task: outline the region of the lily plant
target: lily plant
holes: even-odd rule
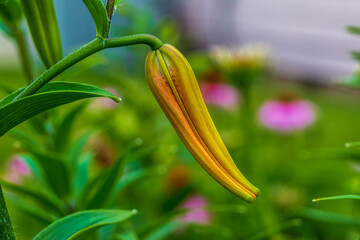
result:
[[[175,130],[188,150],[203,168],[219,183],[228,190],[249,203],[253,202],[259,194],[259,190],[250,183],[238,169],[225,146],[210,116],[200,91],[194,72],[185,57],[173,46],[164,43],[156,37],[148,34],[139,34],[109,38],[111,19],[114,11],[120,2],[119,0],[108,0],[106,7],[101,0],[83,0],[93,19],[96,29],[96,38],[64,57],[62,53],[61,40],[53,0],[0,0],[0,16],[5,28],[14,38],[18,44],[23,63],[25,74],[29,84],[11,93],[0,101],[0,137],[19,124],[47,110],[82,99],[98,97],[107,97],[116,102],[120,101],[118,97],[96,86],[72,82],[51,81],[58,75],[89,56],[108,48],[114,48],[140,44],[147,45],[151,49],[145,62],[146,78],[151,91]],[[75,213],[53,223],[38,234],[34,239],[72,239],[101,226],[121,221],[131,216],[136,212],[123,210],[114,211],[104,210],[94,210]],[[31,68],[24,36],[20,22],[24,15],[38,54],[46,70],[35,78]],[[15,235],[12,229],[2,192],[0,190],[0,239],[15,239]],[[72,226],[71,230],[63,231],[68,226]]]

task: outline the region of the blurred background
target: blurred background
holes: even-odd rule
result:
[[[209,45],[218,44],[237,45],[249,42],[263,42],[270,46],[272,51],[271,57],[275,62],[275,70],[281,74],[302,79],[311,78],[323,82],[327,82],[332,79],[351,74],[356,66],[356,62],[350,59],[348,53],[357,47],[360,40],[355,36],[346,33],[343,28],[348,25],[356,25],[358,21],[358,16],[357,12],[360,6],[359,2],[355,0],[348,0],[338,1],[334,0],[298,1],[275,0],[270,2],[265,0],[227,0],[223,1],[215,0],[208,0],[205,4],[202,0],[167,1],[155,0],[147,1],[135,0],[130,3],[142,8],[153,9],[152,13],[157,17],[170,16],[176,20],[183,36],[192,40],[191,48],[206,49]],[[65,50],[70,51],[74,46],[85,43],[92,38],[94,29],[91,18],[82,2],[78,1],[65,0],[55,2],[60,22],[60,29]],[[13,46],[5,39],[1,37],[1,53],[10,57],[16,62]],[[130,23],[123,19],[119,24],[123,26]],[[68,7],[70,2],[73,7]]]
[[[137,209],[139,213],[127,224],[98,231],[94,239],[127,239],[115,233],[134,230],[140,239],[341,239],[360,239],[360,209],[358,200],[349,199],[313,203],[313,199],[329,196],[360,193],[360,150],[356,147],[346,148],[344,143],[360,141],[360,106],[358,62],[351,53],[360,49],[360,37],[348,31],[346,27],[360,25],[360,2],[355,0],[317,0],[313,1],[259,0],[123,0],[113,17],[110,36],[123,36],[136,33],[150,33],[175,46],[186,56],[193,68],[211,115],[225,143],[239,168],[250,181],[263,191],[254,204],[246,204],[221,187],[200,167],[182,144],[148,89],[144,75],[144,61],[149,48],[142,46],[106,50],[83,61],[59,76],[55,80],[83,82],[101,86],[123,99],[119,105],[107,100],[99,99],[70,104],[50,111],[44,121],[45,131],[36,132],[28,122],[21,124],[11,133],[0,139],[0,160],[3,178],[20,186],[33,187],[35,192],[46,183],[36,166],[40,156],[28,143],[35,143],[50,152],[59,134],[56,130],[73,115],[67,143],[59,153],[72,158],[79,164],[71,170],[70,184],[81,193],[57,196],[65,207],[65,212],[51,217],[37,214],[35,209],[44,209],[30,197],[11,184],[7,185],[10,212],[20,239],[30,239],[45,226],[62,216],[80,210],[95,208]],[[95,28],[89,14],[82,1],[54,0],[65,55],[94,38]],[[24,78],[15,43],[3,33],[0,37],[0,76],[2,88],[13,90],[24,85]],[[118,184],[114,196],[103,196],[103,201],[94,202],[97,190],[91,191],[85,185],[104,172],[108,173],[128,151],[135,155],[121,176],[114,177]],[[37,75],[44,70],[32,44],[30,50]],[[80,166],[86,162],[86,180],[81,181]],[[0,96],[7,96],[4,90]],[[115,234],[119,238],[109,238]],[[130,148],[131,143],[138,147]],[[45,194],[51,194],[51,188]]]

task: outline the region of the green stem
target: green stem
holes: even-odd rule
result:
[[[3,240],[16,240],[15,235],[13,230],[8,212],[3,194],[2,189],[0,184],[0,239]]]
[[[33,75],[32,66],[30,58],[27,44],[25,38],[24,32],[17,26],[15,27],[14,28],[14,34],[16,38],[19,53],[23,68],[24,73],[27,81],[29,84],[32,82],[34,76]]]
[[[157,38],[151,35],[147,34],[137,34],[128,36],[110,39],[104,39],[97,38],[85,45],[71,53],[67,56],[59,61],[43,73],[36,79],[13,100],[14,101],[21,98],[35,93],[50,81],[58,75],[73,65],[91,55],[104,49],[109,48],[128,46],[133,45],[140,44],[144,44],[149,46],[152,50],[156,50],[161,47],[163,43]]]

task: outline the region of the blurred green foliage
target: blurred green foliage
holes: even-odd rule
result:
[[[356,200],[329,201],[313,203],[312,199],[320,197],[351,193],[360,194],[359,162],[360,149],[346,149],[344,143],[359,140],[360,126],[359,95],[346,89],[315,86],[268,78],[258,82],[252,86],[254,114],[262,103],[284,90],[294,91],[318,106],[318,119],[316,124],[302,132],[281,134],[261,128],[253,115],[254,139],[248,139],[242,124],[244,116],[242,109],[226,110],[213,107],[209,109],[215,123],[239,168],[262,192],[253,205],[246,204],[221,187],[203,171],[182,144],[148,89],[143,72],[144,60],[144,48],[130,48],[126,50],[108,52],[90,57],[59,76],[56,80],[84,82],[98,85],[106,89],[115,89],[123,101],[117,105],[101,100],[79,102],[49,111],[44,115],[22,124],[0,139],[0,162],[2,176],[6,177],[9,159],[16,154],[22,157],[33,173],[18,184],[2,179],[1,183],[6,190],[10,213],[15,226],[18,239],[30,239],[51,223],[61,218],[82,210],[102,208],[111,209],[137,209],[138,213],[130,219],[120,224],[106,226],[89,235],[88,239],[310,239],[359,239],[360,208]],[[116,11],[124,21],[113,19],[112,35],[119,36],[139,32],[151,32],[170,43],[181,43],[175,20],[166,17],[159,20],[151,10],[138,8],[128,3]],[[180,220],[187,210],[180,209],[181,204],[192,194],[202,195],[210,203],[206,210],[212,215],[209,224],[185,223]],[[22,86],[23,78],[19,69],[5,69],[0,67],[2,97],[7,96],[8,92]],[[206,60],[205,52],[186,54],[199,77],[212,66]],[[249,140],[252,148],[251,162],[246,156]]]

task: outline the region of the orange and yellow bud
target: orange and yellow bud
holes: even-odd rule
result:
[[[210,116],[202,96],[195,76],[190,65],[184,56],[174,47],[168,44],[165,44],[157,50],[149,53],[146,60],[146,77],[151,90],[156,99],[182,141],[190,152],[198,162],[214,179],[231,192],[248,202],[253,202],[260,191],[247,180],[238,169],[226,148]]]

